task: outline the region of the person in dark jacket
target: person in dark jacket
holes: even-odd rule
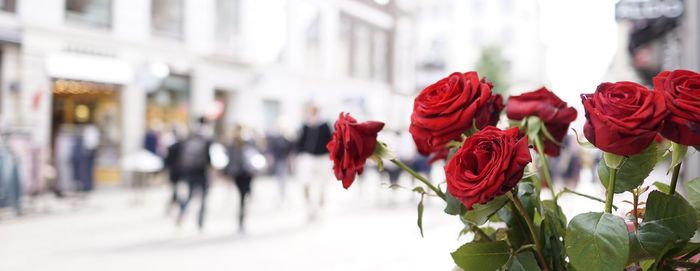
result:
[[[330,175],[332,168],[329,161],[326,146],[331,139],[331,129],[328,123],[320,119],[319,108],[314,105],[308,105],[306,119],[302,127],[300,135],[297,144],[297,149],[298,155],[297,159],[298,173],[300,180],[304,185],[304,194],[308,208],[308,216],[309,220],[313,220],[321,210],[324,204],[324,195],[325,185],[332,179]]]
[[[272,172],[275,176],[279,184],[280,202],[283,203],[286,196],[286,180],[289,173],[289,158],[293,150],[294,146],[293,142],[286,137],[281,133],[280,128],[278,128],[270,132],[266,137],[266,148],[267,154],[271,163]]]
[[[168,204],[168,210],[174,205],[178,203],[177,186],[181,179],[181,175],[179,168],[178,162],[180,155],[180,149],[183,141],[178,134],[177,131],[172,131],[175,136],[175,141],[172,145],[168,146],[166,155],[164,159],[164,165],[167,172],[170,183],[172,187],[172,196]]]
[[[201,116],[196,123],[192,133],[180,144],[178,152],[178,174],[187,182],[189,190],[188,197],[180,203],[180,213],[175,224],[180,225],[184,216],[187,207],[194,195],[198,193],[201,198],[201,203],[198,218],[198,226],[200,230],[203,229],[204,220],[204,216],[206,208],[206,199],[209,183],[208,176],[208,172],[211,162],[211,158],[209,154],[209,149],[211,145],[211,141],[206,134],[207,124],[207,119]]]
[[[233,129],[232,139],[227,145],[227,153],[229,158],[229,162],[225,168],[225,174],[233,179],[239,193],[239,198],[240,202],[239,207],[239,214],[238,219],[240,232],[244,232],[245,206],[246,201],[251,189],[251,183],[254,177],[255,169],[252,165],[250,159],[251,159],[250,155],[254,150],[253,144],[245,141],[242,136],[242,127],[239,125],[235,125]]]

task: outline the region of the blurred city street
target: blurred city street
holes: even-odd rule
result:
[[[224,180],[218,180],[211,191],[206,223],[202,233],[197,229],[192,208],[181,227],[175,227],[175,210],[166,216],[166,201],[170,192],[165,186],[147,188],[136,196],[134,191],[120,188],[102,190],[84,199],[57,200],[48,198],[37,199],[33,212],[23,217],[0,220],[0,255],[5,255],[0,263],[0,270],[202,270],[392,270],[452,270],[454,265],[448,254],[472,237],[466,236],[456,239],[462,225],[456,218],[443,213],[444,203],[435,199],[427,200],[423,221],[425,238],[421,238],[416,223],[416,205],[419,197],[406,190],[391,190],[378,182],[376,174],[370,174],[348,192],[336,185],[328,185],[328,203],[322,216],[312,222],[308,220],[300,186],[295,182],[291,183],[284,203],[280,202],[277,184],[274,179],[264,177],[254,181],[246,233],[239,233],[235,220],[237,197],[232,184]],[[565,194],[560,201],[570,218],[578,213],[601,209],[603,204],[580,197]],[[579,191],[602,195],[597,183],[581,182]],[[622,214],[624,209],[616,212]]]
[[[442,199],[425,197],[424,238],[417,227],[417,204],[421,199],[403,168],[408,167],[445,189],[445,149],[472,133],[486,115],[499,130],[529,122],[511,118],[504,109],[515,95],[548,89],[562,104],[577,110],[560,130],[556,150],[548,165],[557,192],[567,187],[593,197],[602,197],[605,191],[595,174],[603,153],[575,142],[585,140],[582,93],[593,93],[602,82],[633,81],[652,89],[652,78],[662,71],[676,69],[700,70],[700,1],[668,0],[193,0],[0,0],[0,271],[165,270],[454,270],[455,263],[449,254],[474,236],[457,237],[464,226],[457,217],[445,215]],[[343,126],[335,124],[343,112],[382,131],[363,131],[363,144],[336,139]],[[580,213],[604,209],[601,202],[565,193],[558,201],[569,219]],[[385,153],[374,140],[375,135],[404,166],[396,166],[383,157],[386,174],[377,172],[377,164],[372,160],[353,184],[351,179],[367,159],[344,149],[368,155]],[[691,150],[678,177],[700,176],[700,156]],[[644,180],[644,185],[669,182],[667,162]],[[200,200],[196,195],[182,216],[187,194],[208,190],[203,221],[199,218]],[[628,192],[615,197],[616,215],[625,217],[630,210]],[[414,117],[421,97],[445,110],[425,109],[427,115]],[[532,147],[532,171],[543,168]],[[423,90],[430,89],[456,96],[441,98]],[[419,129],[414,124],[432,119],[436,122]],[[421,150],[427,138],[436,149]],[[542,199],[551,198],[550,190],[541,192]],[[343,141],[342,154],[333,150]],[[286,190],[277,181],[286,178]],[[464,104],[447,104],[452,99]]]
[[[211,191],[207,221],[203,233],[195,228],[194,212],[190,212],[180,229],[174,225],[175,215],[165,216],[165,205],[169,191],[163,187],[146,189],[135,204],[132,191],[119,189],[99,191],[80,203],[73,202],[73,206],[53,206],[51,211],[0,222],[0,270],[264,270],[451,270],[453,264],[448,253],[460,245],[457,236],[461,224],[452,217],[442,214],[443,204],[436,200],[427,202],[424,219],[425,238],[421,238],[416,223],[416,205],[418,197],[407,191],[392,191],[372,181],[345,192],[340,186],[328,185],[328,206],[318,221],[308,222],[299,187],[293,183],[288,192],[290,196],[284,204],[280,203],[276,183],[273,179],[263,178],[254,182],[247,229],[244,234],[239,234],[235,220],[237,200],[235,191],[230,183],[218,182]]]

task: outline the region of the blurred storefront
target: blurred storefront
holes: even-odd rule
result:
[[[292,132],[301,126],[304,105],[311,101],[322,105],[324,116],[330,121],[340,111],[351,111],[360,118],[397,119],[407,115],[395,113],[407,103],[395,93],[412,93],[414,87],[409,82],[413,63],[400,56],[410,55],[410,12],[397,1],[347,0],[342,1],[284,0],[265,1],[243,0],[61,0],[57,1],[27,0],[18,1],[0,0],[0,127],[4,129],[25,127],[30,142],[42,149],[38,164],[50,164],[57,172],[54,176],[60,184],[69,166],[72,137],[83,137],[88,130],[88,145],[94,144],[95,185],[119,183],[129,176],[121,166],[124,159],[144,148],[144,137],[147,132],[165,133],[178,129],[184,130],[195,117],[206,116],[216,120],[216,136],[222,140],[232,123],[240,123],[261,134],[280,125]],[[402,119],[391,123],[405,123],[408,118]]]
[[[110,84],[59,79],[53,82],[52,91],[53,96],[52,107],[52,126],[51,137],[56,165],[66,165],[71,163],[61,159],[70,159],[94,166],[94,179],[102,183],[114,183],[120,180],[119,160],[120,156],[120,140],[122,127],[120,120],[121,106],[119,102],[119,86]],[[86,155],[76,150],[76,144],[80,144],[84,150],[95,152]],[[58,175],[62,177],[65,172],[76,170],[57,167]],[[91,168],[85,168],[86,174],[93,174]]]

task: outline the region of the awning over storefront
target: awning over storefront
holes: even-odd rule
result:
[[[127,84],[133,80],[134,72],[131,66],[125,61],[114,58],[99,56],[63,52],[50,55],[46,61],[46,69],[49,76],[53,78],[57,78],[88,81],[104,83],[119,84]]]
[[[0,28],[0,43],[19,44],[21,43],[21,39],[19,31],[18,31],[14,29]]]

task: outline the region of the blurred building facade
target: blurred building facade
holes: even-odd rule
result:
[[[57,140],[61,135],[75,133],[85,126],[96,126],[101,133],[97,161],[98,180],[118,182],[121,178],[118,165],[121,158],[142,148],[146,128],[169,129],[186,126],[194,117],[207,116],[216,120],[216,135],[225,135],[228,124],[238,122],[262,132],[280,125],[292,131],[301,125],[304,104],[312,102],[322,105],[324,115],[331,120],[339,111],[350,111],[360,118],[386,119],[396,115],[387,101],[411,86],[410,81],[413,64],[410,59],[410,13],[398,1],[350,0],[279,0],[265,1],[243,0],[71,0],[53,1],[31,0],[0,0],[0,128],[31,130],[33,141],[46,150],[42,159],[48,162],[55,159]]]
[[[546,48],[542,41],[540,1],[532,0],[519,1],[509,0],[490,1],[486,0],[471,0],[467,1],[451,0],[426,1],[418,1],[415,19],[417,26],[416,42],[418,57],[417,77],[416,88],[421,88],[453,71],[465,71],[482,69],[480,76],[486,74],[485,67],[480,65],[484,57],[493,57],[488,54],[495,54],[496,60],[501,67],[500,77],[504,79],[499,86],[495,86],[497,91],[506,93],[511,91],[515,93],[531,90],[542,85],[546,81],[544,57]]]

